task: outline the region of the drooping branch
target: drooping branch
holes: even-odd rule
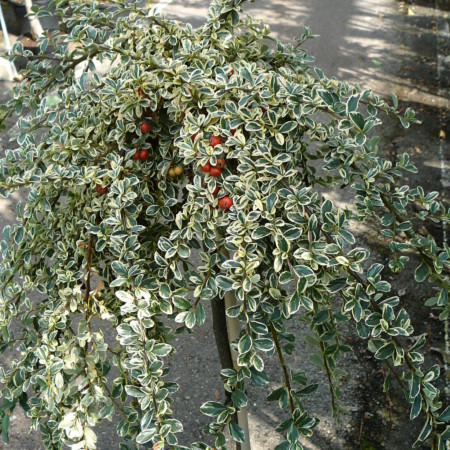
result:
[[[270,330],[273,342],[274,342],[278,357],[280,364],[282,368],[285,382],[285,386],[288,392],[289,402],[290,408],[292,413],[294,414],[295,408],[291,391],[290,377],[288,371],[287,366],[285,362],[281,347],[279,342],[278,335],[273,325],[274,324],[270,324]]]
[[[87,322],[89,318],[90,301],[89,300],[91,288],[90,289],[91,271],[91,261],[92,257],[93,245],[94,234],[90,233],[87,252],[86,261],[86,268],[85,291],[85,296],[86,318]]]
[[[403,359],[412,375],[416,374],[417,368],[414,366],[413,359],[410,355],[408,350],[400,341],[396,336],[389,336],[389,338],[397,347],[401,349],[404,355]],[[420,388],[418,393],[423,399],[421,408],[422,410],[433,425],[433,433],[437,433],[434,425],[436,422],[436,416],[427,409],[427,397],[423,389],[422,382],[420,380]],[[347,266],[344,270],[357,282],[366,289],[368,288],[367,282],[363,279],[361,275],[356,272]],[[329,244],[334,244],[335,240],[328,232],[323,229],[323,225],[318,219],[317,224],[318,228]],[[380,314],[383,312],[381,308],[375,300],[369,295],[369,301],[372,309]],[[303,205],[304,210],[309,218],[314,214],[307,205]],[[280,180],[281,184],[295,194],[294,191],[284,180]],[[404,390],[404,384],[400,382],[400,387]],[[388,367],[392,372],[393,368],[389,363]],[[396,379],[400,379],[401,378],[396,375]]]

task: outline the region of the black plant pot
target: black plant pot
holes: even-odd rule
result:
[[[1,4],[7,28],[8,32],[15,35],[18,35],[28,30],[28,20],[26,17],[26,9],[23,0],[1,0]]]

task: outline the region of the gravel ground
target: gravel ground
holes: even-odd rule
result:
[[[268,23],[280,38],[288,40],[301,33],[304,24],[312,27],[313,32],[322,36],[307,43],[307,47],[316,57],[317,64],[330,76],[334,75],[374,89],[384,96],[396,91],[403,107],[410,106],[416,109],[423,124],[406,131],[389,119],[378,132],[382,134],[382,154],[390,158],[401,152],[408,151],[422,171],[406,182],[411,185],[421,184],[429,190],[442,190],[448,186],[442,161],[448,154],[448,144],[443,136],[448,135],[448,84],[449,66],[444,34],[448,8],[434,9],[430,2],[403,3],[392,0],[257,0],[245,9]],[[311,347],[303,340],[309,331],[300,321],[291,323],[291,329],[296,333],[298,345],[295,355],[288,359],[294,369],[304,369],[310,381],[319,383],[319,390],[307,405],[311,413],[321,420],[312,439],[304,441],[307,450],[374,449],[400,450],[410,448],[422,425],[420,419],[410,422],[400,393],[395,389],[388,399],[382,390],[383,375],[379,364],[373,361],[363,342],[359,342],[352,326],[343,330],[347,342],[355,347],[355,352],[341,359],[339,367],[347,373],[342,379],[342,395],[348,414],[342,416],[337,425],[331,418],[330,398],[324,375],[307,361]],[[182,442],[187,443],[202,438],[201,429],[207,418],[198,414],[199,407],[205,400],[223,400],[223,396],[209,312],[207,308],[207,321],[194,335],[181,337],[174,344],[178,351],[171,361],[171,377],[182,386],[175,403],[175,414],[186,425]],[[444,346],[442,325],[431,316],[429,310],[423,307],[423,300],[428,294],[426,285],[412,286],[410,277],[401,274],[392,281],[405,307],[411,314],[417,334],[428,333],[427,364],[442,363],[433,349]],[[280,438],[273,430],[283,417],[276,404],[269,404],[264,401],[268,392],[250,384],[248,391],[250,402],[250,427],[253,449],[266,450],[274,449]],[[12,418],[11,444],[0,448],[15,450],[38,450],[43,448],[36,433],[27,434],[29,422],[18,408]],[[208,0],[174,0],[164,11],[168,16],[200,25],[207,10]],[[369,224],[356,229],[360,242],[368,246],[377,261],[382,262],[386,257],[386,244],[377,235],[374,228]],[[99,450],[118,448],[118,441],[110,423],[98,428]],[[12,199],[0,200],[0,227],[14,221],[16,195]],[[352,192],[343,191],[329,196],[338,204],[347,205],[353,198]],[[268,374],[276,387],[281,381],[281,373],[275,365],[268,365]],[[0,135],[2,152],[8,145],[8,133]],[[438,228],[422,231],[431,232],[440,240],[443,231]],[[4,99],[10,84],[3,82],[1,92]],[[7,365],[7,357],[1,363]]]

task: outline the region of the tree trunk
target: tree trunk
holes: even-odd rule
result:
[[[222,369],[229,368],[233,368],[233,362],[230,349],[228,335],[225,310],[225,300],[217,297],[210,302],[212,307],[213,329],[216,346],[217,348]]]
[[[212,310],[213,326],[213,331],[222,369],[232,369],[234,368],[229,341],[227,327],[225,301],[217,297],[211,301]],[[241,443],[236,443],[236,450],[242,450],[240,444]],[[238,422],[237,414],[233,414],[233,421]],[[227,398],[227,402],[232,398],[226,390]]]
[[[243,407],[237,413],[237,422],[242,428],[245,434],[245,442],[241,444],[241,450],[251,450],[249,429],[248,420],[248,407]],[[240,331],[240,324],[238,318],[231,318],[226,316],[226,320],[228,327],[228,338],[230,343],[239,339]],[[225,310],[236,305],[236,298],[233,292],[227,292],[225,295]],[[238,355],[236,351],[231,351],[234,369],[239,370],[237,359]]]

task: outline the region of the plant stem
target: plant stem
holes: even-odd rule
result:
[[[285,386],[288,391],[289,402],[291,411],[293,413],[295,409],[293,401],[291,394],[290,378],[288,373],[287,368],[278,339],[276,331],[272,324],[270,324],[271,335],[274,342],[280,363],[282,367],[285,380]]]
[[[86,322],[88,321],[89,313],[89,301],[90,289],[91,267],[91,263],[93,243],[93,239],[94,235],[91,233],[89,237],[88,249],[87,253],[86,272],[86,278],[85,282],[86,284],[85,295],[86,317]]]
[[[211,301],[213,324],[213,332],[215,337],[215,341],[222,369],[233,369],[234,367],[229,341],[227,326],[226,311],[224,299],[217,297]],[[238,422],[237,412],[231,418],[236,422]],[[240,445],[237,441],[236,446],[236,450],[242,450]]]
[[[325,353],[325,345],[321,339],[320,341],[320,348],[322,355],[325,370],[326,370],[329,388],[331,399],[333,415],[335,416],[337,415],[336,406],[336,402],[333,384],[332,379],[331,370],[329,366],[328,360]]]
[[[244,432],[245,436],[245,440],[241,446],[241,450],[251,450],[248,420],[248,408],[243,406],[237,413],[238,424],[240,425]],[[226,321],[228,326],[228,333],[229,343],[239,339],[240,333],[240,324],[238,318],[234,318],[226,317]],[[225,292],[225,310],[236,305],[236,298],[233,291]],[[231,354],[233,362],[234,369],[239,370],[237,359],[238,355],[235,351],[231,350]]]
[[[235,317],[231,318],[226,316],[226,311],[227,309],[236,305],[236,298],[234,292],[229,291],[224,294],[224,306],[220,313],[224,315],[221,320],[225,320],[227,331],[227,338],[228,342],[227,345],[230,350],[230,355],[232,359],[232,367],[238,371],[239,367],[237,361],[238,356],[237,352],[231,349],[231,342],[239,339],[240,335],[240,324],[239,319]],[[237,413],[237,422],[244,432],[245,436],[245,441],[240,446],[240,450],[251,450],[250,438],[248,422],[248,408],[243,406]],[[228,250],[223,247],[221,250],[228,259],[230,256]],[[218,240],[221,236],[216,232]],[[220,349],[218,353],[220,358]]]

